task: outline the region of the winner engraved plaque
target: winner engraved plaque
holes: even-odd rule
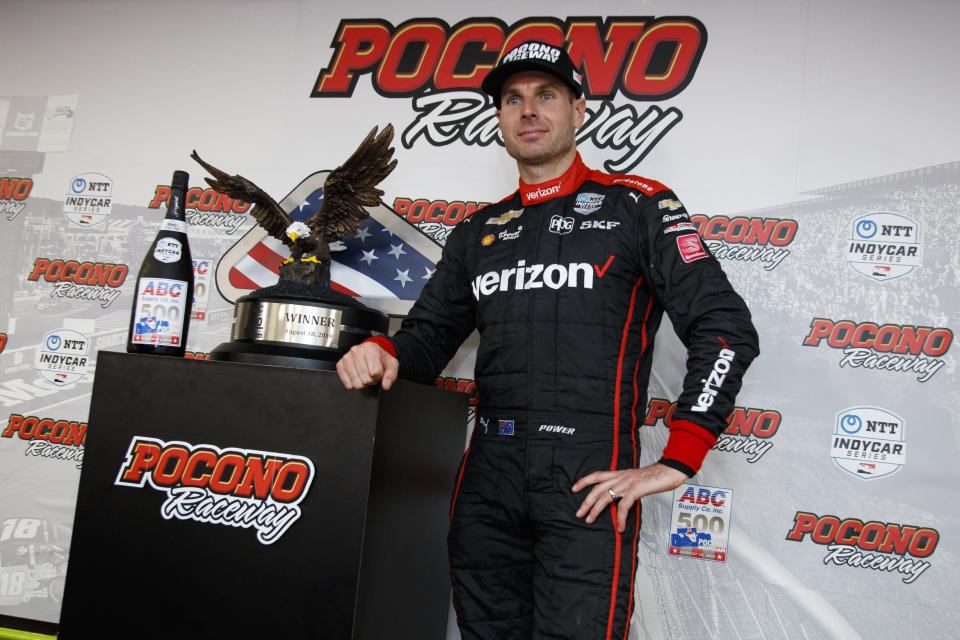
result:
[[[328,175],[324,183],[322,204],[316,215],[305,221],[293,221],[275,200],[250,181],[238,175],[231,176],[201,160],[194,150],[192,157],[215,177],[205,179],[215,190],[254,204],[251,214],[264,229],[291,249],[291,257],[280,266],[278,283],[255,291],[237,300],[231,341],[220,345],[211,351],[211,359],[321,369],[334,369],[337,361],[351,347],[370,337],[387,334],[389,320],[387,316],[332,288],[330,280],[330,244],[357,230],[359,222],[368,215],[364,207],[377,205],[383,192],[375,186],[396,167],[391,145],[393,126],[389,125],[378,135],[375,127],[349,159]]]

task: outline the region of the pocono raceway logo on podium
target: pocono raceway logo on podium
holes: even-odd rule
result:
[[[314,476],[314,466],[308,458],[290,454],[234,448],[221,449],[211,444],[193,444],[177,441],[165,442],[155,438],[135,436],[131,440],[126,456],[114,484],[142,489],[147,482],[155,490],[167,492],[167,498],[160,508],[163,518],[256,529],[258,541],[265,545],[273,544],[299,519],[301,512],[299,504],[308,492]]]

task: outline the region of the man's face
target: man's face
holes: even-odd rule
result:
[[[575,149],[575,132],[583,122],[585,110],[585,99],[573,99],[573,93],[564,83],[550,74],[534,71],[518,73],[506,79],[501,90],[501,108],[496,112],[508,154],[520,163],[530,166],[544,165],[561,158]]]

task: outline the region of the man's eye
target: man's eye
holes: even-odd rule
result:
[[[518,97],[514,96],[507,98],[506,103],[511,105],[515,105],[519,103],[519,101]]]
[[[546,92],[542,94],[542,98],[545,100],[551,100],[554,98],[554,94],[551,92]]]

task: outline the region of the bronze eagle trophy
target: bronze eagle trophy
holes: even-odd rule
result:
[[[251,181],[239,175],[229,175],[201,159],[195,150],[190,156],[214,177],[204,179],[214,190],[253,204],[250,213],[260,226],[291,249],[291,257],[280,266],[279,273],[280,283],[293,282],[326,288],[330,288],[330,244],[356,231],[361,220],[369,216],[365,207],[378,205],[384,192],[376,186],[392,172],[398,162],[392,158],[394,150],[390,145],[395,131],[389,123],[378,135],[378,127],[373,128],[350,157],[340,166],[329,173],[324,182],[322,206],[314,216],[304,221],[294,221],[272,197]]]
[[[323,201],[316,214],[304,221],[293,220],[274,199],[251,181],[239,175],[230,175],[202,160],[195,150],[190,156],[213,176],[204,179],[216,191],[253,204],[250,213],[261,228],[290,248],[292,256],[280,265],[278,282],[237,299],[231,342],[221,344],[210,352],[210,359],[317,369],[333,369],[338,358],[351,347],[369,337],[386,333],[390,320],[385,314],[369,308],[353,297],[332,288],[330,277],[330,244],[356,232],[361,221],[369,215],[366,208],[378,205],[384,192],[376,187],[396,166],[391,145],[394,129],[389,123],[380,133],[375,126],[350,157],[327,175],[323,187]]]

